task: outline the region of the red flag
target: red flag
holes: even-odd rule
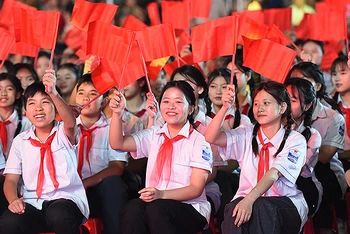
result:
[[[193,60],[193,54],[190,54],[186,56],[181,58],[180,61],[180,66],[186,65],[187,64],[195,66],[195,67],[203,73],[202,69],[201,68],[197,62],[196,64]],[[164,70],[171,76],[174,70],[178,68],[178,64],[176,60],[172,62],[167,64],[164,66]]]
[[[147,25],[138,19],[136,17],[132,15],[128,15],[125,19],[123,24],[122,27],[127,29],[135,31],[139,31],[143,29],[148,27]]]
[[[75,26],[81,30],[86,31],[88,30],[88,27],[89,23],[97,20],[102,21],[107,23],[111,23],[114,18],[116,12],[118,7],[117,5],[102,3],[94,3],[83,0],[76,0],[74,6],[70,22]]]
[[[209,18],[210,8],[211,8],[212,0],[188,0],[186,1],[190,1],[190,9],[191,9],[190,13],[192,18]]]
[[[177,44],[178,50],[181,50],[184,45],[187,45],[191,44],[191,36],[187,31],[183,31],[180,35],[179,39]]]
[[[144,57],[146,62],[149,61],[155,60],[155,59],[173,55],[177,55],[177,50],[175,42],[174,34],[174,30],[171,24],[162,24],[146,28],[141,31],[136,32],[136,39],[139,43],[141,47],[141,51]]]
[[[172,23],[174,28],[177,29],[189,29],[190,27],[190,16],[189,3],[186,1],[182,2],[170,1],[162,1],[162,22],[165,23]]]
[[[168,61],[169,57],[165,57],[163,58],[157,59],[147,63],[147,67],[148,75],[149,79],[155,81],[156,83],[157,77],[159,73],[166,63]]]
[[[286,77],[286,76],[292,65],[297,53],[295,51],[277,43],[266,39],[252,40],[243,36],[244,44],[244,61],[243,66],[249,67],[256,72],[270,79],[278,82],[283,83]]]
[[[0,36],[1,40],[0,47],[0,60],[2,61],[6,60],[11,48],[12,48],[15,42],[15,39],[13,35],[12,35],[4,29],[3,29],[1,30],[0,31]]]
[[[89,58],[89,56],[83,48],[81,48],[77,50],[75,54],[79,57],[80,60],[85,61]]]
[[[266,34],[268,30],[268,26],[257,22],[248,17],[244,15],[241,17],[239,17],[239,29],[238,34],[237,43],[243,45],[243,41],[242,36],[244,36],[251,39],[263,39]]]
[[[89,24],[87,43],[87,54],[95,55],[119,64],[126,64],[131,44],[135,37],[135,32],[109,24],[104,22],[99,21],[95,21]]]
[[[309,27],[308,20],[307,20],[310,14],[304,14],[304,16],[302,20],[299,25],[295,27],[296,36],[298,39],[307,40],[309,36]]]
[[[16,42],[18,43],[14,43],[14,44],[10,50],[10,54],[17,54],[25,56],[34,57],[35,57],[38,55],[40,48],[21,42]]]
[[[147,8],[148,13],[151,23],[152,26],[155,25],[161,24],[160,16],[159,15],[158,4],[154,2],[149,4],[148,3]]]
[[[219,56],[227,55],[231,55],[235,53],[234,48],[236,42],[235,33],[235,28],[237,24],[237,18],[234,16],[228,16],[212,20],[192,28],[192,42],[193,58],[195,62],[199,62],[209,60]]]
[[[232,15],[239,15],[239,18],[249,18],[257,22],[264,22],[264,15],[262,11],[261,10],[257,10],[253,11],[245,10],[247,11],[237,12],[233,12]],[[240,21],[241,23],[241,20]]]
[[[8,30],[11,34],[15,35],[14,28],[14,23],[13,16],[14,14],[12,8],[15,7],[20,7],[24,9],[31,10],[37,10],[37,9],[21,2],[12,0],[4,0],[3,3],[0,14],[0,27],[2,27]]]
[[[331,70],[330,69],[332,64],[334,60],[338,57],[338,53],[342,50],[344,46],[341,42],[335,41],[328,41],[330,42],[326,42],[324,48],[324,55],[320,66],[323,71]]]
[[[72,28],[72,29],[67,32],[65,36],[64,41],[67,46],[73,50],[77,50],[81,47],[83,43],[86,43],[87,39],[87,32],[85,32],[75,27]]]
[[[21,42],[29,44],[38,47],[48,49],[53,49],[56,43],[60,14],[59,12],[47,11],[37,11],[22,9],[24,8],[14,7],[13,10],[15,16],[14,19],[15,32],[16,42]]]
[[[272,25],[274,24],[278,26],[281,31],[290,31],[292,26],[291,20],[292,21],[291,17],[292,13],[291,14],[292,9],[290,8],[279,8],[277,9],[268,9],[263,11],[264,17],[264,23],[268,25]]]

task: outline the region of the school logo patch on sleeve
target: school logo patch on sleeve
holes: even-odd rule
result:
[[[297,164],[299,156],[300,156],[300,152],[298,150],[294,149],[292,150],[290,150],[288,154],[288,160],[295,164]]]
[[[212,157],[212,153],[210,147],[206,145],[203,145],[202,152],[202,158],[207,161],[210,161]]]
[[[340,126],[338,130],[338,133],[342,136],[344,136],[345,130],[345,124],[344,124],[340,125]]]

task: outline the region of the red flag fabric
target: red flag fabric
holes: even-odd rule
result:
[[[80,60],[85,61],[89,58],[89,56],[83,48],[81,48],[77,50],[75,54],[79,57]]]
[[[190,1],[190,13],[192,18],[209,18],[210,8],[211,8],[212,0],[188,0],[186,1]]]
[[[295,27],[296,37],[299,39],[305,40],[308,39],[309,35],[309,27],[308,20],[307,20],[310,14],[304,14],[304,16],[302,20],[299,25]]]
[[[157,77],[159,73],[164,66],[167,62],[169,58],[170,57],[163,57],[165,58],[161,58],[151,61],[152,62],[147,62],[147,66],[148,76],[150,80],[152,80],[156,82]]]
[[[268,30],[268,26],[257,22],[254,20],[244,15],[239,17],[239,25],[237,43],[243,45],[243,41],[242,36],[244,36],[251,39],[259,39],[264,38]]]
[[[267,39],[252,40],[243,36],[244,44],[244,61],[243,65],[250,68],[256,72],[270,79],[278,82],[283,83],[285,79],[287,74],[290,69],[297,54],[295,51],[277,43]]]
[[[244,18],[246,17],[251,19],[257,22],[264,22],[264,15],[262,11],[260,10],[253,11],[245,10],[247,11],[237,12],[233,12],[232,15],[237,14],[235,15],[239,15],[240,18]]]
[[[94,3],[83,0],[75,0],[75,2],[72,14],[70,21],[73,25],[81,30],[86,31],[88,30],[88,27],[89,23],[97,20],[102,21],[107,23],[111,23],[114,18],[116,12],[118,8],[118,6],[117,5],[102,3]]]
[[[160,17],[159,15],[158,4],[154,2],[147,5],[147,7],[148,15],[150,19],[152,27],[154,25],[162,24],[161,23]]]
[[[74,27],[66,33],[64,40],[65,44],[70,48],[76,51],[77,50],[81,47],[83,43],[86,43],[87,39],[87,32],[85,32],[77,28],[78,27]]]
[[[193,60],[193,54],[190,54],[186,56],[181,58],[180,61],[180,66],[186,65],[187,64],[195,66],[195,67],[203,73],[202,69],[201,68],[197,62],[196,64]],[[168,73],[169,76],[171,76],[174,70],[178,68],[178,64],[177,60],[176,60],[172,62],[167,64],[164,66],[164,70]]]
[[[320,65],[321,69],[324,71],[330,70],[332,64],[334,60],[338,57],[338,53],[342,50],[344,46],[341,42],[335,41],[328,41],[330,42],[326,42],[324,48],[324,57],[323,55],[322,61]]]
[[[149,61],[155,60],[155,59],[173,55],[177,55],[177,51],[176,44],[174,36],[175,35],[174,30],[171,24],[162,24],[146,28],[141,31],[136,32],[136,39],[139,43],[141,48],[142,53],[146,62]]]
[[[162,1],[162,22],[165,23],[172,23],[174,28],[177,29],[189,29],[190,27],[190,14],[189,3],[186,1],[182,2],[170,1]]]
[[[4,30],[0,30],[0,36],[1,40],[0,47],[0,59],[1,61],[6,60],[9,53],[10,53],[10,49],[12,48],[15,43],[15,39],[13,35],[10,34],[10,33],[3,29]]]
[[[38,47],[48,49],[53,49],[56,43],[59,22],[60,14],[59,12],[47,11],[36,11],[23,9],[23,8],[16,7],[12,9],[15,15],[14,20],[16,42],[21,42],[29,44]]]
[[[177,45],[179,51],[181,50],[184,45],[188,45],[191,44],[191,36],[187,31],[183,31],[180,35]]]
[[[128,57],[128,52],[130,47],[131,49],[131,44],[135,37],[135,32],[106,23],[101,21],[95,21],[89,24],[87,43],[87,54],[95,55],[100,57],[114,62],[118,64],[126,64]]]
[[[279,8],[277,9],[268,9],[263,11],[264,17],[264,23],[268,25],[272,25],[274,24],[278,26],[281,31],[290,31],[292,26],[292,19],[291,17],[292,13],[292,9],[290,8]]]
[[[135,31],[139,31],[148,27],[147,25],[138,19],[134,16],[132,15],[128,15],[125,19],[123,24],[122,27],[127,29]]]
[[[286,45],[290,44],[290,39],[275,25],[273,25],[268,27],[267,34],[264,36],[267,38],[274,38],[272,37],[279,38],[280,40],[279,44]]]
[[[16,42],[18,43],[14,43],[14,44],[10,50],[10,54],[17,54],[25,56],[34,57],[35,57],[38,55],[40,48],[21,42]]]
[[[236,42],[235,33],[235,28],[237,24],[237,17],[233,16],[224,17],[212,20],[192,28],[192,46],[193,56],[194,62],[199,62],[209,60],[219,56],[227,55],[231,55],[235,53],[234,48]]]

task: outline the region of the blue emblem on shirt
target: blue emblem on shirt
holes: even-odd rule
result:
[[[295,149],[296,150],[290,150],[287,157],[289,161],[295,164],[297,164],[299,156],[300,156],[300,152],[299,151]]]
[[[211,157],[212,159],[211,153],[211,149],[207,146],[203,146],[202,153],[202,158],[207,161],[210,161]]]
[[[342,136],[344,136],[345,128],[345,124],[342,124],[339,128],[338,133]]]

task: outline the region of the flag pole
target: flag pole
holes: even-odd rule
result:
[[[50,58],[49,69],[52,69],[52,65],[54,56],[54,53],[56,45],[57,39],[58,27],[59,25],[57,24],[55,28],[55,38],[52,48]],[[54,14],[56,15],[57,23],[59,23],[59,20],[60,14],[61,13],[57,12]]]
[[[136,41],[140,52],[140,57],[143,63],[143,66],[145,74],[147,86],[149,90],[149,92],[153,93],[152,92],[152,89],[151,88],[149,79],[147,69],[146,64],[141,48],[139,43],[137,39]]]
[[[237,43],[236,44],[237,39],[238,29],[238,23],[239,15],[234,15],[233,20],[234,18],[234,25],[233,34],[234,41],[233,39],[234,44],[233,47],[233,51],[231,67],[230,86],[231,85],[233,85],[234,71],[235,59]]]
[[[10,52],[10,50],[15,43],[13,39],[14,44],[13,42],[12,45],[7,48],[6,54],[5,58],[1,61],[0,68],[0,70],[3,66],[5,62],[5,61],[7,58]]]
[[[173,31],[173,37],[175,45],[176,54],[178,69],[180,66],[180,58],[178,49],[176,41],[176,38],[175,31],[172,24],[171,24]]]

